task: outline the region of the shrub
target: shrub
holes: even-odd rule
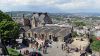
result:
[[[96,40],[96,37],[94,35],[92,38],[93,42],[91,44],[91,49],[94,51],[100,51],[100,40]]]
[[[10,48],[6,49],[8,50],[10,56],[23,56],[21,54],[14,49]]]

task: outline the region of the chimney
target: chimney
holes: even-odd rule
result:
[[[42,13],[38,13],[39,17]]]
[[[33,14],[36,14],[34,11]]]
[[[46,15],[47,15],[47,11],[46,13],[43,14]]]

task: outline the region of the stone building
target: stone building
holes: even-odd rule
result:
[[[27,34],[30,38],[29,34],[26,33],[31,29],[33,29],[37,27],[42,27],[46,25],[44,24],[52,24],[52,20],[50,18],[47,13],[33,13],[32,16],[33,17],[27,18],[24,14],[20,17],[14,17],[11,15],[13,20],[19,24],[20,26],[20,37],[27,37]]]
[[[12,19],[17,23],[21,26],[19,27],[27,27],[25,26],[31,27],[31,20],[30,19],[32,18],[29,18],[25,17],[24,13],[22,16],[18,17],[17,16],[15,17],[12,16]]]
[[[36,43],[37,41],[39,45],[37,46],[42,45],[44,44],[46,40],[54,41],[57,42],[57,41],[66,42],[67,39],[71,38],[70,33],[71,35],[71,30],[72,28],[65,25],[56,25],[52,24],[52,20],[51,19],[48,15],[47,13],[34,13],[33,12],[32,17],[28,18],[27,19],[23,13],[23,16],[21,17],[16,18],[18,17],[12,17],[14,21],[20,24],[20,36],[21,38],[26,37],[28,40],[30,37],[31,41],[33,39],[35,39]],[[33,43],[30,43],[30,45],[31,47]]]
[[[66,40],[71,39],[71,35],[70,34],[71,34],[71,28],[68,27],[59,27],[59,26],[44,26],[44,27],[36,27],[37,28],[31,29],[26,32],[27,34],[26,35],[28,38],[35,39],[37,43],[38,42],[38,47],[43,46],[46,40],[47,40],[51,42],[53,41],[53,42],[66,42],[67,43],[68,41]],[[30,45],[32,47],[32,45]],[[70,40],[69,40],[70,41]],[[67,41],[67,42],[66,41]],[[32,43],[31,43],[32,44]]]
[[[59,41],[64,41],[64,37],[70,34],[71,34],[71,28],[67,27],[63,28],[64,27],[52,26],[46,26],[44,27],[39,27],[32,29],[28,30],[27,33],[27,37],[32,37],[37,38],[43,40],[48,40],[46,39],[50,40],[57,41],[53,39],[57,39]],[[68,36],[68,38],[69,38],[69,37]]]
[[[31,28],[40,27],[45,25],[46,24],[52,24],[52,20],[50,18],[47,13],[34,13],[31,15],[33,16],[29,18],[25,17],[24,13],[21,17],[13,17],[12,15],[12,18],[13,20],[21,25],[21,27],[24,26],[31,26]]]
[[[39,37],[43,36],[41,37],[46,39],[48,37],[50,40],[51,38],[52,37],[66,37],[64,36],[70,33],[71,33],[71,28],[69,27],[70,28],[66,27],[54,26],[46,26],[48,23],[49,25],[53,23],[51,18],[49,17],[47,13],[33,13],[32,16],[33,17],[27,18],[23,13],[22,17],[12,17],[12,19],[16,22],[20,24],[20,36],[23,37],[37,37],[35,38]]]
[[[32,28],[38,27],[45,26],[45,24],[52,24],[52,20],[50,18],[47,13],[33,13],[32,18],[31,25],[32,23]]]

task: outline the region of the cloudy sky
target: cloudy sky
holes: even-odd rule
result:
[[[5,11],[29,11],[44,12],[54,12],[54,13],[58,12],[56,13],[60,12],[64,12],[68,13],[69,12],[73,13],[82,12],[89,12],[96,13],[94,12],[99,13],[100,13],[100,0],[0,0],[0,10]]]

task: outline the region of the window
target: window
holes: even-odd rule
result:
[[[42,34],[42,39],[44,39],[44,34]]]
[[[28,37],[30,37],[30,33],[28,33]]]
[[[37,38],[37,34],[33,35],[36,37],[34,38]]]
[[[49,35],[49,36],[50,41],[52,36],[50,35]]]

